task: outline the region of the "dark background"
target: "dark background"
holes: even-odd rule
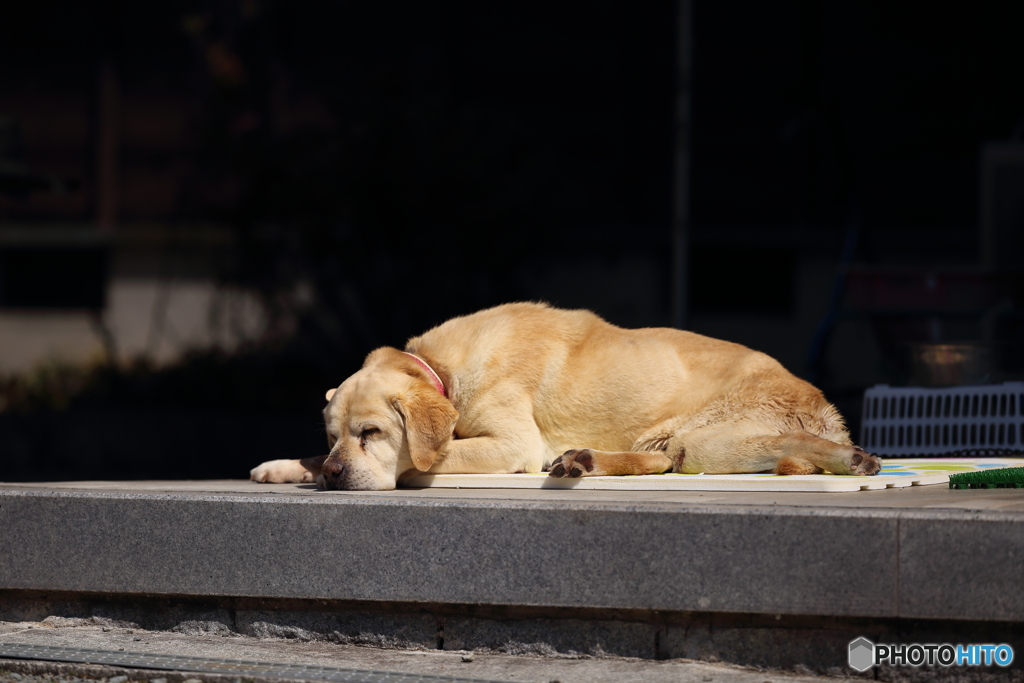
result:
[[[323,392],[355,370],[372,347],[395,345],[450,317],[504,302],[532,299],[593,310],[616,324],[632,327],[672,325],[672,240],[680,4],[672,2],[330,2],[233,0],[71,3],[41,0],[0,9],[0,113],[18,122],[5,153],[36,175],[9,179],[0,202],[0,224],[33,229],[63,223],[105,228],[97,245],[0,246],[0,310],[89,309],[103,335],[104,282],[120,274],[193,268],[258,295],[271,313],[271,335],[232,353],[198,349],[169,369],[135,359],[34,381],[4,375],[0,433],[1,478],[239,477],[266,458],[318,455],[325,444],[319,421]],[[979,204],[982,146],[1012,139],[1024,126],[1024,6],[1016,2],[888,2],[812,0],[693,0],[687,327],[770,352],[796,374],[815,380],[858,426],[860,392],[875,382],[905,380],[885,332],[847,299],[848,268],[904,273],[994,272],[981,267]],[[903,310],[902,343],[923,336],[916,319],[942,320],[942,338],[1020,340],[1019,315],[979,332],[975,311]],[[116,206],[111,219],[100,172],[103,78],[113,78],[120,98]],[[1010,277],[1011,312],[1021,309]]]

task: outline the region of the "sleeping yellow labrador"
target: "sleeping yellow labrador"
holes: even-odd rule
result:
[[[771,357],[740,345],[670,328],[621,329],[587,311],[561,310],[540,304],[517,302],[450,320],[407,343],[405,352],[385,346],[370,353],[361,369],[328,393],[324,414],[330,454],[319,457],[265,462],[251,471],[251,480],[262,482],[317,481],[322,488],[350,490],[389,490],[405,477],[420,473],[507,473],[548,471],[552,478],[673,472],[810,474],[826,471],[841,475],[874,475],[880,470],[880,460],[853,445],[840,415],[815,387],[793,376]]]

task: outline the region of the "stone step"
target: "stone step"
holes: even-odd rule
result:
[[[58,628],[148,629],[156,632],[365,645],[406,650],[466,650],[539,655],[689,659],[845,675],[847,645],[861,636],[883,643],[1007,643],[1024,652],[1024,562],[1024,492],[1016,490],[952,491],[940,485],[845,493],[767,493],[639,491],[407,489],[390,492],[322,492],[309,485],[261,485],[241,481],[69,482],[0,485],[0,622],[36,622]]]
[[[201,482],[10,484],[0,485],[0,589],[194,596],[238,596],[352,601],[859,617],[1024,621],[1024,494],[1014,491],[953,491],[937,486],[841,494],[666,492],[403,490],[392,492],[323,492],[304,486],[211,481]]]

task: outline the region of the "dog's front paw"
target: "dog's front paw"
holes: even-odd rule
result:
[[[279,459],[265,462],[250,471],[250,479],[255,482],[268,483],[304,483],[313,481],[313,473],[301,465],[298,460]]]
[[[591,450],[587,449],[567,451],[553,461],[549,471],[549,476],[559,478],[577,478],[593,472],[595,467],[594,456]]]
[[[851,458],[851,475],[860,476],[876,475],[881,469],[881,460],[876,456],[870,454],[855,445],[853,454]]]

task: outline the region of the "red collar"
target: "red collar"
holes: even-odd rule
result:
[[[422,359],[415,355],[407,352],[403,352],[417,362],[422,367],[426,370],[434,386],[441,394],[447,398],[448,396],[446,389],[438,374]]]

